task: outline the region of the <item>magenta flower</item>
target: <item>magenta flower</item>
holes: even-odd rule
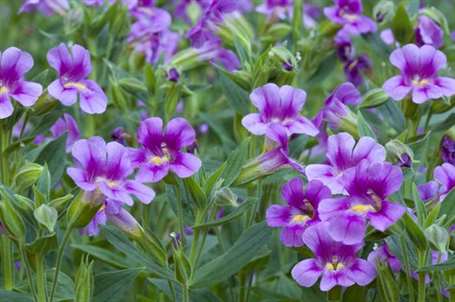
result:
[[[281,242],[288,247],[298,247],[303,246],[302,235],[305,229],[319,221],[317,210],[320,200],[331,197],[330,190],[318,181],[311,181],[304,189],[304,182],[299,178],[294,178],[283,186],[282,191],[282,198],[287,201],[287,206],[277,205],[272,205],[267,209],[266,218],[267,224],[271,227],[276,227],[281,228]]]
[[[188,122],[182,118],[175,118],[169,121],[165,129],[163,129],[163,121],[157,117],[152,117],[141,122],[137,134],[138,141],[142,146],[138,149],[131,149],[131,155],[133,162],[139,169],[137,178],[143,182],[157,182],[164,178],[170,171],[174,172],[178,177],[183,178],[189,177],[196,173],[201,166],[201,160],[192,154],[182,151],[183,148],[193,145],[196,141],[196,135],[194,130]]]
[[[320,289],[323,291],[328,291],[338,285],[344,287],[348,287],[357,284],[361,286],[365,286],[374,280],[376,276],[376,271],[374,265],[363,259],[357,257],[357,253],[362,249],[362,244],[350,245],[345,245],[332,239],[327,232],[328,224],[323,222],[309,227],[303,234],[303,241],[314,254],[314,258],[308,259],[301,261],[295,265],[291,272],[292,277],[300,285],[306,287],[310,287],[314,285],[321,276]]]
[[[356,35],[363,34],[376,31],[377,27],[374,21],[368,17],[362,15],[363,9],[361,0],[334,0],[334,6],[324,8],[324,13],[328,19],[335,23],[339,24],[343,26],[342,30],[347,32],[352,35]]]
[[[73,45],[70,50],[62,43],[57,47],[50,50],[47,55],[49,65],[57,71],[58,78],[48,86],[48,90],[49,94],[61,102],[64,106],[70,106],[77,102],[79,97],[81,110],[85,112],[91,114],[103,113],[106,109],[107,105],[107,98],[103,91],[96,82],[88,79],[92,69],[90,58],[90,53],[86,49],[79,45]]]
[[[288,136],[295,134],[304,134],[312,136],[318,135],[319,131],[313,123],[308,119],[299,114],[305,104],[306,96],[305,91],[289,86],[285,86],[279,87],[272,82],[256,89],[251,93],[250,97],[254,106],[259,109],[259,113],[253,113],[249,114],[242,119],[242,125],[255,135],[263,135],[270,136],[271,130],[271,126],[279,126],[283,128]]]
[[[368,256],[367,260],[371,263],[375,263],[376,264],[379,262],[383,264],[388,264],[392,271],[396,273],[400,272],[401,268],[401,263],[398,258],[393,255],[390,250],[386,243],[384,243],[374,249]]]
[[[72,154],[77,163],[76,167],[71,167],[67,169],[67,173],[71,177],[78,187],[85,191],[91,192],[97,190],[101,191],[107,199],[114,200],[129,205],[133,205],[133,194],[142,202],[147,204],[151,202],[155,195],[153,190],[136,180],[127,179],[133,172],[133,167],[129,159],[127,148],[116,142],[105,143],[101,137],[91,137],[93,138],[79,140],[72,146]]]
[[[69,9],[69,5],[68,0],[25,0],[22,5],[19,12],[21,13],[25,12],[29,12],[37,10],[43,14],[47,16],[51,16],[55,13],[62,15]]]
[[[405,208],[401,205],[389,201],[388,197],[400,189],[403,179],[403,175],[399,167],[394,166],[389,163],[372,163],[368,160],[364,160],[359,163],[355,169],[351,169],[345,172],[343,177],[344,183],[348,196],[326,199],[321,202],[318,209],[321,219],[328,222],[328,231],[334,240],[348,244],[356,244],[361,242],[364,238],[368,220],[372,227],[383,232],[397,221],[405,212]]]
[[[18,102],[25,107],[33,106],[38,99],[42,92],[42,86],[33,82],[29,82],[24,79],[25,74],[33,67],[33,59],[30,54],[17,48],[11,47],[0,53],[0,119],[6,118],[12,115],[14,108],[11,102],[11,98]]]
[[[67,113],[65,113],[50,129],[53,138],[57,138],[67,133],[66,150],[67,152],[71,152],[71,148],[76,141],[80,139],[80,132],[77,123],[71,115]]]
[[[444,41],[444,32],[437,23],[427,16],[421,15],[418,20],[418,26],[416,30],[416,43],[418,46],[422,46],[426,44],[434,46],[436,48],[442,48]]]
[[[330,188],[333,194],[341,194],[346,193],[343,181],[343,175],[348,171],[356,167],[363,159],[367,159],[370,163],[380,163],[385,161],[386,152],[384,148],[373,139],[369,137],[363,137],[356,143],[351,135],[345,132],[333,135],[328,138],[327,153],[327,157],[329,164],[313,164],[306,167],[305,172],[309,180],[319,180],[325,185]]]
[[[362,100],[361,94],[353,84],[349,82],[347,82],[338,86],[326,100],[324,106],[319,113],[315,119],[315,124],[319,127],[322,123],[322,121],[326,121],[332,129],[338,129],[341,123],[345,120],[355,123],[357,121],[350,121],[353,119],[352,114],[350,110],[346,105],[358,105]]]
[[[420,48],[413,44],[409,44],[393,51],[390,57],[390,62],[400,70],[400,75],[393,77],[385,82],[383,86],[386,93],[393,99],[397,101],[405,98],[408,94],[412,93],[412,101],[419,104],[431,99],[437,99],[445,96],[449,97],[455,94],[455,79],[438,76],[438,71],[446,67],[447,61],[445,54],[429,45],[425,45]]]

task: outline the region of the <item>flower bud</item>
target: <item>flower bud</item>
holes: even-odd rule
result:
[[[182,50],[176,54],[174,56],[170,64],[180,72],[184,72],[192,69],[199,66],[205,62],[214,58],[218,53],[218,47],[214,44],[210,43],[206,43],[203,47],[199,48],[189,48]]]
[[[387,152],[388,157],[391,162],[396,162],[400,164],[400,166],[408,168],[412,166],[412,164],[414,156],[413,151],[405,144],[398,140],[395,139],[390,141],[385,145]]]
[[[390,21],[393,17],[395,13],[395,6],[393,2],[388,0],[380,0],[373,9],[373,15],[378,23],[382,23],[382,22],[386,23]]]
[[[137,239],[141,237],[143,232],[142,228],[135,218],[126,210],[122,208],[117,214],[113,215],[109,215],[109,221],[110,221],[116,226],[124,232],[130,237],[134,239]]]
[[[70,226],[77,228],[81,228],[87,226],[100,208],[102,206],[104,198],[103,194],[97,190],[92,192],[88,192],[80,191],[76,197],[75,197],[67,211],[67,221]]]
[[[328,106],[324,113],[324,118],[327,122],[330,128],[336,130],[344,131],[349,133],[355,137],[359,137],[357,118],[355,114],[350,109],[350,108],[341,102],[337,101],[332,103],[329,108]]]
[[[441,252],[446,252],[447,250],[448,245],[449,241],[449,232],[444,228],[438,225],[434,224],[433,224],[424,231],[425,236],[429,242],[432,248],[437,250]]]
[[[238,196],[229,188],[225,187],[220,189],[215,193],[215,195],[214,199],[217,205],[217,206],[224,207],[224,206],[237,207],[239,206],[238,201]]]
[[[0,221],[2,222],[3,226],[12,237],[16,240],[21,242],[25,242],[25,236],[26,232],[25,228],[25,224],[20,215],[13,205],[9,198],[4,198],[0,203]]]
[[[275,23],[270,26],[270,27],[265,34],[265,36],[260,39],[264,42],[272,43],[274,42],[283,40],[287,35],[291,32],[292,28],[289,24],[283,23]]]
[[[40,165],[35,163],[26,163],[25,165],[21,167],[14,177],[13,182],[16,191],[19,192],[24,190],[36,183],[36,182],[39,178],[43,169],[44,168]]]
[[[80,265],[76,274],[75,283],[75,293],[76,297],[75,301],[82,302],[88,302],[92,301],[92,297],[94,288],[93,267],[93,261],[88,262],[88,257],[84,257],[82,260]]]
[[[239,43],[246,51],[251,52],[251,41],[253,41],[254,34],[250,24],[248,22],[241,14],[236,12],[225,15],[223,22],[217,25],[217,32],[223,41],[223,42],[232,47]]]

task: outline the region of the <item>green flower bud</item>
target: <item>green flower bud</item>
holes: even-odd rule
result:
[[[405,144],[398,140],[395,139],[390,141],[385,145],[387,152],[387,156],[390,161],[395,163],[399,163],[402,166],[406,167],[410,167],[412,164],[414,158],[414,154],[412,150]]]
[[[432,248],[437,250],[441,252],[443,252],[447,251],[447,247],[449,242],[449,234],[447,230],[439,225],[433,224],[424,231],[425,236],[429,242]]]
[[[382,22],[386,23],[392,20],[393,17],[395,13],[395,5],[392,1],[384,0],[380,0],[373,9],[373,14],[377,22],[382,23]]]
[[[26,163],[25,165],[21,167],[14,177],[13,182],[15,190],[15,191],[19,192],[24,190],[30,187],[37,182],[42,172],[43,168],[41,165],[34,163]]]
[[[26,233],[25,224],[23,220],[18,212],[14,207],[11,201],[7,198],[3,199],[5,200],[0,201],[0,220],[7,231],[12,238],[20,242],[24,242]]]
[[[96,214],[103,204],[104,197],[102,193],[97,190],[92,192],[88,192],[80,191],[76,197],[75,197],[67,211],[67,219],[68,225],[76,228],[80,228],[84,227],[89,224],[92,219]]]
[[[78,270],[76,274],[75,283],[75,293],[76,297],[75,301],[82,302],[88,302],[92,301],[94,287],[93,264],[95,262],[91,261],[89,263],[88,257],[84,257],[82,260]]]
[[[238,196],[229,188],[225,187],[220,189],[215,193],[214,199],[217,205],[218,206],[222,207],[226,206],[233,207],[238,207],[239,205],[237,201],[238,201]]]

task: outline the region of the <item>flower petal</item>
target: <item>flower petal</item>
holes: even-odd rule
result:
[[[199,158],[190,153],[178,152],[175,156],[174,160],[170,163],[170,170],[174,172],[178,177],[183,178],[189,177],[196,173],[200,168],[202,163]]]
[[[300,285],[306,287],[310,287],[315,284],[322,273],[322,269],[319,267],[314,259],[306,259],[301,261],[294,266],[291,272],[292,278]]]

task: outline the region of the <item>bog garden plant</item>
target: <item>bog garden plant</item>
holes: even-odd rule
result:
[[[0,0],[1,32],[0,59],[0,302],[110,301],[171,302],[335,301],[344,302],[455,301],[455,34],[454,3],[450,1],[290,0]]]

